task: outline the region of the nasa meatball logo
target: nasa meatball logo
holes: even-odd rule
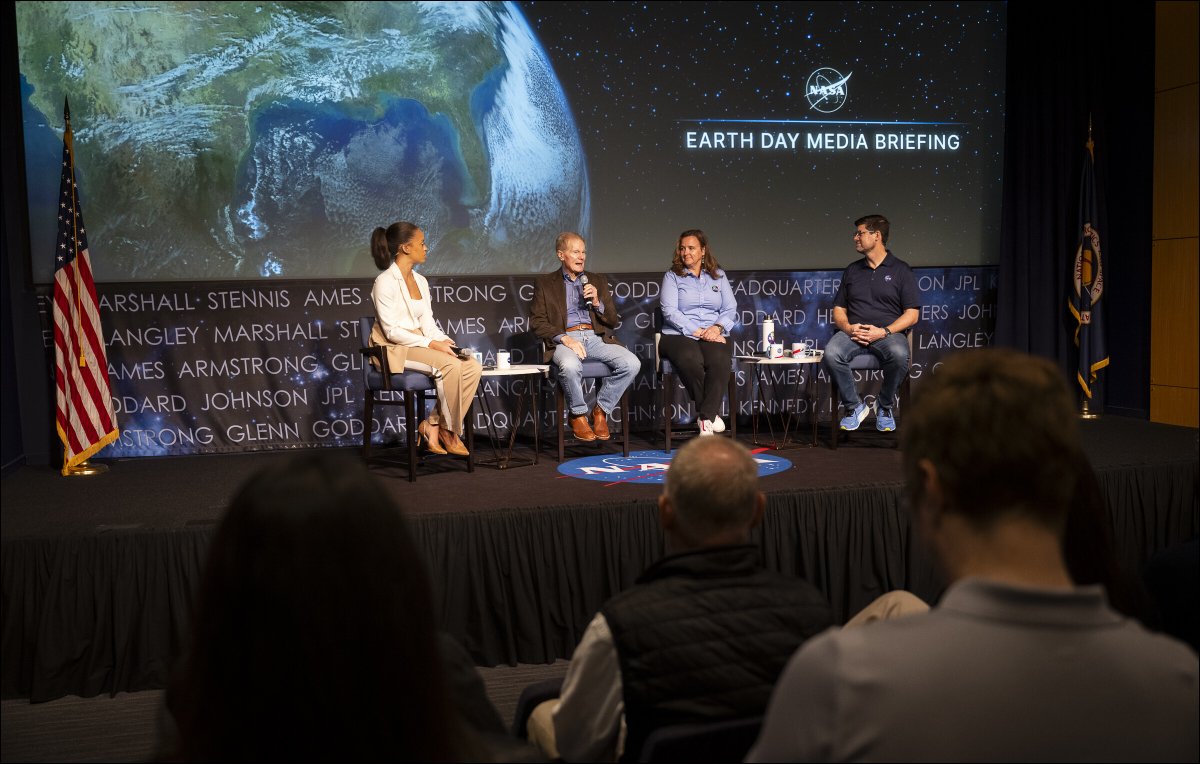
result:
[[[606,487],[624,485],[662,484],[675,452],[668,453],[660,451],[634,451],[627,458],[619,454],[611,454],[574,459],[563,463],[557,468],[561,476],[604,482]],[[759,477],[765,477],[785,471],[793,465],[789,460],[765,453],[766,449],[756,449],[750,453],[757,464]]]
[[[823,67],[814,71],[808,76],[805,87],[805,94],[811,109],[823,113],[832,113],[841,108],[846,102],[848,96],[847,83],[852,73],[844,76],[836,70],[828,67]]]

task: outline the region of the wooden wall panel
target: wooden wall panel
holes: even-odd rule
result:
[[[1200,280],[1200,171],[1200,45],[1196,31],[1200,22],[1200,2],[1156,2],[1156,26],[1155,121],[1150,373],[1151,421],[1200,428],[1200,302],[1197,298]]]
[[[1151,422],[1197,428],[1200,420],[1200,400],[1195,389],[1180,388],[1151,385],[1150,391],[1151,405]]]
[[[1153,239],[1196,237],[1198,214],[1200,206],[1200,149],[1197,138],[1200,133],[1200,84],[1194,83],[1156,94],[1155,103],[1154,194],[1153,207]]]
[[[1200,4],[1192,0],[1185,2],[1172,1],[1156,3],[1156,60],[1155,91],[1159,92],[1198,81],[1200,69],[1200,55],[1196,42],[1197,30],[1200,26]]]
[[[1153,245],[1151,344],[1151,385],[1200,388],[1200,364],[1197,348],[1200,343],[1200,316],[1198,312],[1198,284],[1200,280],[1200,239],[1190,238],[1156,241]]]

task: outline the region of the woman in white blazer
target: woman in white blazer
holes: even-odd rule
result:
[[[418,426],[418,434],[431,452],[441,454],[450,453],[464,456],[469,453],[461,440],[464,420],[481,378],[481,365],[472,358],[460,358],[456,353],[457,344],[434,323],[428,281],[413,269],[427,260],[427,248],[423,231],[413,223],[400,220],[387,228],[377,227],[371,235],[371,250],[374,261],[382,272],[375,280],[372,292],[376,315],[371,334],[371,344],[387,347],[389,369],[419,371],[433,377],[437,391],[437,406]]]

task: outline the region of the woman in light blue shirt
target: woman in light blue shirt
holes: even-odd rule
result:
[[[680,234],[671,269],[664,274],[660,295],[663,322],[659,348],[660,357],[669,359],[677,370],[681,381],[698,409],[700,435],[705,436],[724,431],[725,425],[719,414],[731,367],[732,345],[726,340],[737,321],[737,306],[729,281],[710,249],[706,235],[700,229],[691,229]]]

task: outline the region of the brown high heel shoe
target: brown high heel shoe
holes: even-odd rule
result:
[[[452,442],[441,441],[441,446],[450,454],[461,456],[469,456],[469,451],[457,436],[451,433],[446,437],[452,438]]]
[[[417,428],[417,445],[420,446],[423,439],[426,446],[431,453],[442,455],[449,453],[440,445],[439,437],[435,435],[431,435],[431,431],[435,428],[426,420],[422,420]]]

